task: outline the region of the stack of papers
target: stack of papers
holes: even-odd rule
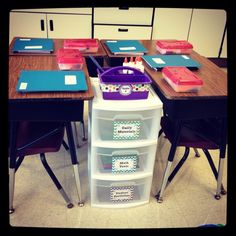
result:
[[[52,53],[54,49],[54,44],[52,39],[42,38],[17,38],[14,43],[12,50],[15,53]]]
[[[54,92],[65,91],[85,91],[88,89],[87,86],[86,79],[85,75],[83,71],[51,71],[27,70],[23,70],[20,74],[16,89],[16,91],[21,92],[49,92],[56,91]]]
[[[112,53],[115,55],[143,55],[149,51],[137,40],[106,40],[105,43],[111,52]]]

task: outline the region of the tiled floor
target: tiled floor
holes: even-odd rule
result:
[[[119,209],[114,209],[92,208],[90,204],[89,187],[87,165],[87,151],[88,147],[86,141],[78,150],[78,159],[80,163],[79,170],[81,179],[83,196],[86,204],[82,207],[77,206],[78,199],[76,191],[73,170],[70,161],[69,155],[63,148],[56,154],[47,154],[48,161],[75,205],[72,209],[67,209],[64,202],[46,173],[41,164],[38,156],[27,157],[22,164],[16,174],[16,179],[14,201],[15,212],[10,215],[10,226],[40,227],[75,228],[174,228],[197,227],[204,224],[227,224],[226,216],[227,212],[227,197],[223,196],[219,201],[215,200],[214,195],[216,187],[216,182],[204,154],[200,150],[201,158],[194,157],[194,152],[191,151],[188,159],[175,178],[165,191],[163,204],[158,203],[154,197],[157,192],[165,166],[170,144],[164,137],[161,137],[158,143],[153,181],[149,204],[136,207]],[[227,157],[226,159],[224,169],[223,184],[227,190]],[[177,151],[175,161],[181,157],[184,149],[180,148]],[[215,163],[218,164],[218,151],[213,151],[212,153]],[[85,115],[85,124],[87,128],[87,109]]]

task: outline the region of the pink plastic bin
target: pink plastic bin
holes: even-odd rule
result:
[[[203,81],[195,74],[191,71],[185,67],[174,67],[168,66],[170,67],[164,67],[162,71],[162,74],[164,78],[173,89],[177,92],[192,92],[197,91],[202,87],[203,83]]]
[[[57,62],[60,70],[81,70],[83,66],[83,57],[80,52],[79,50],[75,49],[67,49],[60,48],[57,52]]]
[[[189,54],[192,52],[193,46],[192,44],[185,40],[157,40],[156,43],[156,49],[162,54]]]
[[[90,53],[94,53],[98,51],[98,40],[96,39],[66,39],[65,41],[64,39],[64,43],[63,47],[66,49],[77,49],[81,51],[81,52]]]

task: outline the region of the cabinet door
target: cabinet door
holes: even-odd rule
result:
[[[92,15],[82,15],[62,14],[47,14],[48,32],[48,38],[91,38],[92,32],[91,28],[92,26]]]
[[[166,8],[156,8],[155,11],[153,28],[153,32],[152,39],[174,39],[187,40],[190,22],[192,11],[192,9],[188,9]]]
[[[12,41],[13,37],[19,36],[20,37],[36,37],[43,38],[47,37],[47,32],[46,15],[42,13],[32,13],[14,12],[10,12],[9,36],[9,43]]]
[[[151,35],[152,27],[147,27],[129,26],[125,26],[119,25],[121,26],[98,25],[94,25],[94,38],[103,39],[150,39],[151,37]]]
[[[194,9],[193,12],[190,30],[189,35],[189,40],[193,45],[195,51],[204,56],[209,57],[218,57],[218,55],[221,43],[225,25],[226,19],[226,14],[224,10],[206,9]]]

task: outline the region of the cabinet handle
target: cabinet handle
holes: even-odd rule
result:
[[[50,31],[54,31],[53,20],[49,20]]]
[[[128,29],[123,29],[119,28],[118,31],[121,32],[128,32]]]
[[[119,10],[129,10],[129,7],[126,7],[122,6],[124,7],[119,7]]]
[[[45,30],[44,21],[45,20],[40,20],[41,31],[44,31]]]

